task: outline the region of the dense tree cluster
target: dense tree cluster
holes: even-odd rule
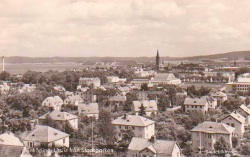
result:
[[[194,85],[187,87],[187,95],[191,97],[193,97],[198,96],[196,97],[204,96],[208,95],[210,93],[211,89],[201,86],[201,88],[197,90]]]

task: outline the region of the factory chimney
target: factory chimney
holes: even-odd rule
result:
[[[4,63],[5,65],[4,60],[4,55],[2,58],[2,71],[5,71],[4,67],[5,69],[5,67]]]

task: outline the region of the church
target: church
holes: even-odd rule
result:
[[[174,84],[176,85],[181,84],[181,80],[180,79],[175,77],[172,73],[166,73],[165,70],[163,69],[161,69],[160,58],[159,52],[157,49],[156,62],[156,69],[157,73],[154,77],[154,78],[150,80],[150,83],[154,85],[161,84]],[[164,71],[164,72],[161,73],[161,71]]]

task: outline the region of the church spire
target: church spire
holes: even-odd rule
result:
[[[158,71],[160,68],[160,58],[158,49],[157,49],[156,62],[156,70]]]

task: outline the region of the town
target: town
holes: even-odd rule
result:
[[[164,61],[160,56],[160,51],[156,50],[155,61],[145,62],[136,61],[131,64],[114,61],[110,62],[96,62],[94,66],[83,68],[76,68],[60,71],[50,70],[46,72],[28,71],[23,74],[14,75],[5,70],[8,65],[4,63],[9,59],[2,56],[2,71],[0,75],[1,84],[0,109],[1,117],[0,154],[5,157],[26,156],[148,156],[169,156],[173,157],[190,156],[231,155],[250,156],[250,132],[249,128],[250,122],[250,58],[228,58],[199,60],[193,61],[186,60]]]

